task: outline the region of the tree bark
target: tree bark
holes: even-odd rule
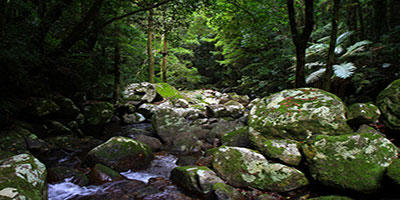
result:
[[[154,83],[154,59],[152,49],[153,30],[153,9],[149,10],[148,25],[148,41],[147,46],[149,65],[149,81],[150,83]]]
[[[349,30],[354,31],[355,34],[352,34],[350,37],[350,43],[353,44],[357,41],[357,35],[359,35],[358,30],[357,21],[357,8],[358,0],[352,0],[349,5],[347,10],[348,16],[347,22],[349,29]]]
[[[5,28],[6,18],[6,7],[7,1],[5,0],[1,0],[0,3],[0,37],[2,37],[3,30],[5,29],[4,26]]]
[[[162,74],[162,78],[163,82],[167,82],[167,68],[166,70],[167,62],[167,39],[166,35],[162,35],[163,46],[162,53],[163,56],[161,68]]]
[[[338,27],[339,16],[340,0],[334,0],[333,2],[332,19],[331,24],[332,22],[332,27],[330,39],[330,43],[329,47],[328,56],[325,74],[324,75],[324,81],[322,86],[325,91],[330,91],[331,89],[332,84],[332,80],[331,78],[333,74],[333,65],[335,61],[335,52],[337,35]]]
[[[296,64],[295,87],[297,88],[306,86],[305,81],[305,52],[310,35],[311,35],[314,23],[313,16],[314,9],[313,0],[305,0],[305,26],[299,31],[295,17],[294,0],[287,0],[287,5],[289,18],[289,22],[292,35],[293,42],[295,46],[296,50]]]

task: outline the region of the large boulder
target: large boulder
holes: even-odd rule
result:
[[[101,185],[108,182],[113,182],[123,180],[125,179],[121,174],[113,170],[112,169],[101,164],[96,164],[92,169],[88,175],[89,179],[91,184],[97,185]]]
[[[381,118],[384,124],[388,127],[393,130],[400,131],[400,79],[398,79],[390,84],[390,85],[379,94],[376,101],[377,105],[382,113],[382,117]]]
[[[298,170],[281,164],[271,163],[268,162],[263,155],[249,149],[238,147],[231,147],[223,146],[215,150],[212,164],[213,168],[219,176],[225,180],[231,185],[238,187],[252,187],[264,190],[280,192],[286,192],[308,185],[308,181],[303,173]]]
[[[86,122],[87,125],[97,127],[101,126],[109,122],[110,122],[111,119],[113,115],[113,105],[107,102],[93,102],[84,105],[83,112]]]
[[[128,101],[132,101],[145,102],[149,103],[154,101],[157,95],[154,85],[150,83],[146,82],[141,82],[143,83],[134,83],[127,86],[123,92],[123,96],[124,100]]]
[[[1,160],[0,163],[0,199],[47,199],[46,169],[45,165],[41,163],[38,159],[29,154],[20,154]]]
[[[206,195],[210,194],[213,190],[213,185],[217,183],[223,183],[224,181],[216,175],[214,171],[210,170],[208,167],[200,166],[184,166],[182,167],[178,167],[174,168],[171,172],[171,179],[176,183],[184,188],[189,191],[201,194]]]
[[[157,134],[161,139],[164,142],[168,144],[172,144],[173,141],[178,138],[189,129],[189,122],[174,109],[172,108],[163,108],[156,111],[152,118],[152,122],[153,126],[155,129]]]
[[[89,181],[88,177],[82,172],[77,169],[61,166],[56,166],[58,167],[49,168],[48,171],[48,177],[47,179],[49,183],[55,183],[64,182],[66,178],[70,178],[72,183],[82,186],[86,185],[90,182]]]
[[[350,128],[346,123],[345,113],[346,108],[342,101],[337,96],[319,89],[311,88],[302,88],[298,89],[291,89],[282,91],[260,100],[252,108],[249,115],[249,126],[269,137],[288,138],[298,140],[303,140],[309,136],[317,134],[332,135],[337,135],[351,132]]]
[[[122,171],[141,169],[147,166],[151,162],[153,158],[151,150],[148,146],[138,141],[129,138],[121,137],[113,137],[104,143],[96,147],[89,152],[88,155],[89,162],[92,164],[99,163],[121,172]]]
[[[29,130],[20,127],[16,127],[8,131],[4,131],[0,132],[0,150],[11,152],[16,154],[29,153],[27,144],[25,140],[25,138],[29,136],[31,134]]]
[[[395,159],[392,164],[387,168],[386,176],[396,183],[398,185],[400,185],[400,159]]]
[[[80,110],[71,99],[65,97],[60,95],[58,95],[54,97],[54,100],[57,105],[59,105],[60,109],[56,114],[59,116],[61,116],[67,118],[73,118],[77,116],[80,112]]]
[[[309,170],[313,178],[325,185],[341,189],[350,189],[361,192],[366,193],[375,191],[381,187],[383,175],[386,169],[393,161],[397,156],[397,147],[387,139],[378,134],[362,133],[353,135],[332,136],[318,135],[309,140],[303,147],[303,151],[309,166]]]
[[[227,184],[223,183],[215,183],[213,187],[214,191],[214,195],[217,200],[245,200],[246,198],[238,191],[233,187]]]

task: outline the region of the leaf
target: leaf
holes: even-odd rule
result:
[[[344,33],[339,36],[336,41],[336,44],[339,45],[341,44],[347,39],[355,32],[353,31],[348,31]]]
[[[308,76],[306,78],[306,83],[308,84],[313,83],[317,81],[322,77],[326,70],[326,68],[322,68],[312,73]]]
[[[387,68],[391,66],[391,64],[389,63],[384,63],[383,65],[382,63],[382,68]]]
[[[353,63],[349,62],[351,63],[343,63],[339,65],[335,65],[333,66],[334,72],[335,75],[340,78],[345,79],[351,77],[356,69],[356,68]]]
[[[349,56],[357,52],[364,50],[364,47],[367,45],[372,43],[373,42],[366,40],[362,40],[364,41],[360,41],[347,48],[347,52],[343,55],[342,54],[341,59],[345,57]]]

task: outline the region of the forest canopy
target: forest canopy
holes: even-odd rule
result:
[[[6,116],[18,110],[18,99],[26,99],[30,97],[42,97],[57,93],[67,96],[77,102],[88,100],[119,101],[121,89],[132,82],[167,82],[181,89],[210,88],[236,92],[256,96],[263,96],[288,88],[309,86],[323,88],[334,93],[349,102],[368,101],[380,90],[398,77],[400,50],[400,17],[397,12],[400,8],[400,2],[395,0],[337,0],[333,1],[293,0],[214,0],[140,0],[136,1],[76,0],[44,1],[0,0],[0,46],[1,86],[1,110]]]

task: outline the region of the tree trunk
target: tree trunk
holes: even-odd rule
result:
[[[3,30],[5,29],[4,26],[5,28],[6,18],[6,5],[7,1],[5,0],[1,0],[0,3],[0,39],[2,36]]]
[[[327,62],[326,69],[324,76],[323,88],[326,92],[331,90],[332,80],[331,78],[333,74],[333,65],[335,61],[335,52],[334,52],[336,45],[337,33],[338,29],[339,13],[340,4],[340,0],[334,0],[333,3],[332,19],[331,24],[332,22],[332,27],[330,39],[330,43]]]
[[[149,12],[148,23],[148,42],[147,47],[149,63],[149,81],[150,83],[154,83],[154,59],[152,49],[153,31],[153,11],[152,8]]]
[[[162,37],[163,45],[162,54],[163,56],[161,68],[162,74],[162,78],[163,82],[167,82],[167,68],[166,70],[167,64],[167,38],[164,34]]]
[[[287,0],[287,4],[289,19],[293,42],[295,46],[296,50],[296,68],[295,87],[297,88],[306,86],[305,79],[305,49],[306,51],[308,41],[312,32],[313,27],[314,23],[313,16],[314,9],[313,0],[305,0],[305,25],[302,30],[298,31],[298,26],[295,17],[294,0]]]
[[[400,19],[400,13],[399,15],[400,7],[400,0],[392,0],[390,1],[389,10],[389,25],[392,30],[395,26],[399,25]]]
[[[375,0],[373,1],[374,13],[374,20],[375,40],[379,40],[380,36],[386,32],[388,27],[387,24],[387,5],[386,1],[388,0]]]
[[[354,31],[355,34],[352,34],[350,37],[350,43],[353,44],[357,41],[358,30],[357,21],[357,8],[358,0],[352,0],[349,5],[347,10],[348,16],[347,25],[348,23],[349,30]]]

